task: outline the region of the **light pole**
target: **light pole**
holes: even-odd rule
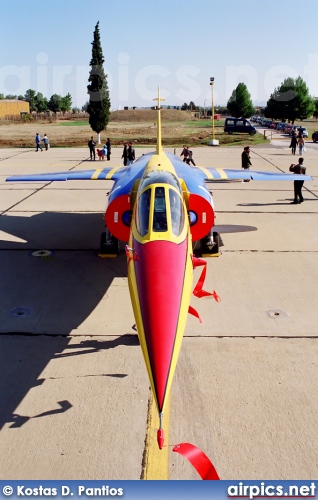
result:
[[[214,119],[214,95],[213,91],[214,83],[214,77],[210,77],[210,82],[212,98],[212,107],[211,111],[212,127],[212,141],[210,141],[210,145],[214,146],[219,145],[219,141],[215,139]]]
[[[215,137],[214,124],[214,97],[213,93],[214,81],[214,77],[210,77],[210,82],[212,98],[211,118],[212,120],[212,139],[214,142]]]

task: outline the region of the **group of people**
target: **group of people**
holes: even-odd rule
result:
[[[135,161],[135,150],[131,141],[125,141],[124,144],[122,155],[123,162],[124,166],[125,166],[129,165]]]
[[[45,147],[46,152],[49,148],[49,140],[46,134],[44,134],[43,140],[40,136],[39,133],[36,133],[35,140],[36,148],[36,152],[40,151],[39,150],[43,151],[41,144],[41,142],[43,142]]]
[[[304,183],[304,180],[294,180],[294,199],[290,204],[299,204],[303,202],[302,188]],[[241,156],[242,168],[248,171],[252,164],[250,154],[250,146],[245,146]],[[299,174],[304,175],[306,174],[306,168],[304,165],[304,158],[300,156],[298,164],[291,164],[289,171],[295,174]],[[301,133],[298,139],[298,145],[301,138],[302,140],[302,146],[304,143]],[[299,145],[300,154],[302,154],[303,148]],[[296,142],[297,140],[295,136]],[[292,139],[293,142],[293,136]]]
[[[302,134],[300,133],[297,138],[295,131],[292,132],[291,142],[289,147],[292,149],[292,153],[291,154],[295,155],[297,146],[298,144],[299,150],[299,154],[302,155],[305,150],[305,142]]]
[[[101,150],[97,148],[97,151],[99,159],[104,161],[106,156],[107,161],[111,160],[110,159],[111,151],[111,143],[109,138],[107,138],[106,142]],[[95,141],[93,136],[90,137],[92,138],[88,141],[88,145],[90,153],[90,160],[92,161],[96,160],[96,141]]]

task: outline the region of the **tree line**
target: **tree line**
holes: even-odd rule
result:
[[[282,83],[271,95],[264,110],[265,117],[275,120],[286,121],[294,123],[295,120],[303,120],[312,116],[318,117],[318,98],[311,97],[307,86],[303,79],[299,77],[295,79],[288,77]],[[233,89],[232,94],[227,104],[227,108],[230,114],[234,117],[243,117],[247,118],[256,113],[251,100],[251,97],[245,84],[240,82],[234,91]]]
[[[286,121],[294,123],[295,120],[303,120],[312,116],[318,118],[318,99],[311,96],[304,80],[300,77],[295,79],[288,77],[282,83],[271,95],[264,110],[265,117],[275,120]],[[252,103],[251,96],[245,84],[240,82],[232,93],[225,107],[215,106],[215,113],[227,113],[234,117],[241,117],[248,118],[255,114],[256,111]],[[205,108],[197,106],[191,100],[190,104],[184,103],[180,109],[205,112]]]
[[[0,94],[0,99],[16,99],[25,101],[29,102],[30,112],[44,112],[51,111],[55,113],[58,112],[67,112],[71,110],[72,98],[69,92],[65,97],[57,94],[53,94],[48,100],[43,94],[32,89],[28,89],[24,95],[6,95]],[[77,107],[72,110],[77,112]]]

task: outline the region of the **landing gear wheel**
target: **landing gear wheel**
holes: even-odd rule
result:
[[[101,235],[100,244],[100,250],[99,255],[100,257],[111,258],[117,257],[119,253],[119,240],[109,233],[105,232],[104,231]]]
[[[207,235],[205,238],[201,239],[201,255],[204,256],[219,256],[220,237],[219,233],[215,232],[213,232],[213,238],[212,240],[211,235]]]

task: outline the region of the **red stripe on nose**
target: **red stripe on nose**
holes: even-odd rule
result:
[[[168,241],[153,241],[143,244],[134,241],[134,248],[139,258],[134,262],[141,311],[145,336],[152,373],[160,412],[163,408],[166,388],[175,341],[180,312],[180,308],[184,283],[184,275],[186,266],[187,250],[187,239],[179,245]]]

